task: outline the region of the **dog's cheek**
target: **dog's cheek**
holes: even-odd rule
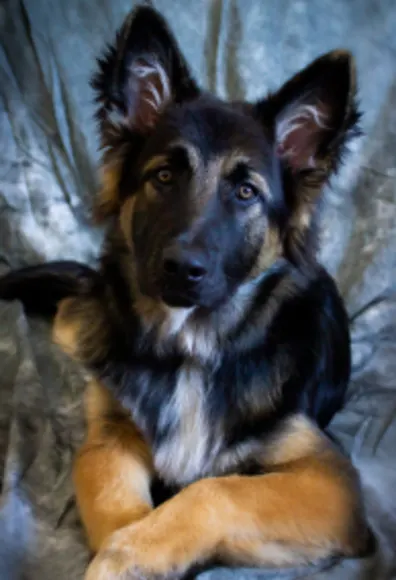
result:
[[[280,256],[282,247],[280,231],[278,226],[274,221],[269,219],[268,216],[262,215],[255,218],[249,225],[246,237],[245,248],[246,253],[249,257],[249,267],[246,274],[247,279],[254,279],[266,270],[271,267]]]
[[[127,246],[130,251],[134,256],[134,239],[133,230],[134,214],[137,198],[136,196],[132,196],[127,199],[123,204],[120,213],[120,227],[122,235]]]
[[[150,295],[154,292],[157,285],[159,276],[162,268],[162,251],[168,242],[169,222],[169,216],[164,205],[157,199],[152,199],[142,196],[136,204],[132,222],[132,239],[135,253],[134,255],[138,271],[139,282],[142,290]]]
[[[278,259],[282,256],[282,246],[280,233],[277,227],[270,225],[265,232],[264,241],[261,247],[252,273],[257,276],[264,272],[273,266]]]
[[[225,263],[225,273],[227,278],[234,286],[243,283],[247,278],[257,258],[258,253],[263,242],[265,230],[262,226],[260,219],[247,219],[243,220],[241,218],[239,222],[235,227],[230,230],[225,248],[227,248]]]
[[[148,236],[147,232],[149,231],[150,225],[149,214],[142,205],[141,199],[138,198],[134,206],[134,210],[132,215],[130,225],[132,253],[132,257],[136,271],[137,280],[141,287],[147,285],[148,259],[148,255],[150,254],[155,236],[155,231],[152,236]]]

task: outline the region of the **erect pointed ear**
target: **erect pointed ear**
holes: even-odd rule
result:
[[[299,73],[293,77],[276,93],[256,105],[259,114],[267,124],[272,126],[276,152],[285,163],[295,174],[309,169],[324,168],[323,161],[330,170],[334,168],[345,144],[355,134],[359,117],[355,104],[356,88],[356,79],[354,62],[351,54],[347,51],[337,50],[320,57]]]
[[[144,134],[154,127],[161,113],[170,101],[179,102],[190,99],[198,94],[198,88],[191,76],[186,63],[171,32],[162,16],[154,9],[146,5],[142,5],[131,12],[118,33],[114,45],[109,48],[103,58],[99,59],[99,69],[91,83],[97,94],[97,100],[100,104],[98,117],[102,124],[121,124],[133,131]]]
[[[284,189],[290,212],[289,227],[289,244],[294,245],[297,252],[305,251],[304,244],[315,225],[313,218],[319,193],[331,174],[336,168],[349,141],[360,133],[357,125],[360,117],[356,105],[356,79],[354,62],[350,52],[339,50],[329,53],[317,59],[301,72],[290,79],[279,91],[260,101],[254,107],[255,114],[272,136],[275,152],[282,164],[284,180]]]
[[[108,48],[106,53],[98,62],[100,66],[92,81],[99,107],[97,113],[103,150],[102,179],[102,186],[95,209],[96,220],[101,220],[119,211],[123,198],[121,182],[125,158],[130,155],[131,159],[138,154],[145,138],[155,127],[158,120],[169,103],[180,103],[198,96],[199,90],[189,71],[186,63],[171,32],[162,16],[152,8],[146,5],[142,5],[131,12],[117,34],[114,45]]]

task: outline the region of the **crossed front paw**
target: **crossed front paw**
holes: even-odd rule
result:
[[[106,541],[89,566],[84,580],[177,580],[183,577],[187,567],[183,557],[183,548],[180,542],[171,537],[162,537],[152,531],[147,532],[141,524],[137,523],[117,531]]]

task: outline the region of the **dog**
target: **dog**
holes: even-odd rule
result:
[[[54,316],[53,340],[90,373],[85,402],[87,429],[86,440],[76,456],[73,474],[78,506],[93,555],[85,580],[182,578],[197,566],[218,562],[228,565],[293,566],[333,557],[364,555],[369,537],[358,478],[349,460],[324,432],[332,417],[342,406],[350,374],[350,340],[347,314],[334,280],[318,262],[318,227],[323,188],[339,165],[350,141],[359,134],[355,70],[352,55],[340,49],[319,57],[276,91],[255,102],[225,102],[201,89],[193,78],[168,24],[158,12],[145,4],[132,11],[101,60],[93,80],[102,150],[101,186],[94,214],[106,224],[106,236],[97,270],[76,262],[53,262],[9,273],[0,280],[0,298],[22,300],[28,313]],[[155,488],[163,490],[166,501],[158,504],[152,499]]]

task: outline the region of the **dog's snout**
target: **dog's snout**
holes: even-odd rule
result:
[[[165,276],[182,282],[197,283],[203,279],[207,273],[207,266],[205,258],[202,252],[196,249],[186,248],[178,245],[174,245],[165,249],[163,253],[163,268]]]

